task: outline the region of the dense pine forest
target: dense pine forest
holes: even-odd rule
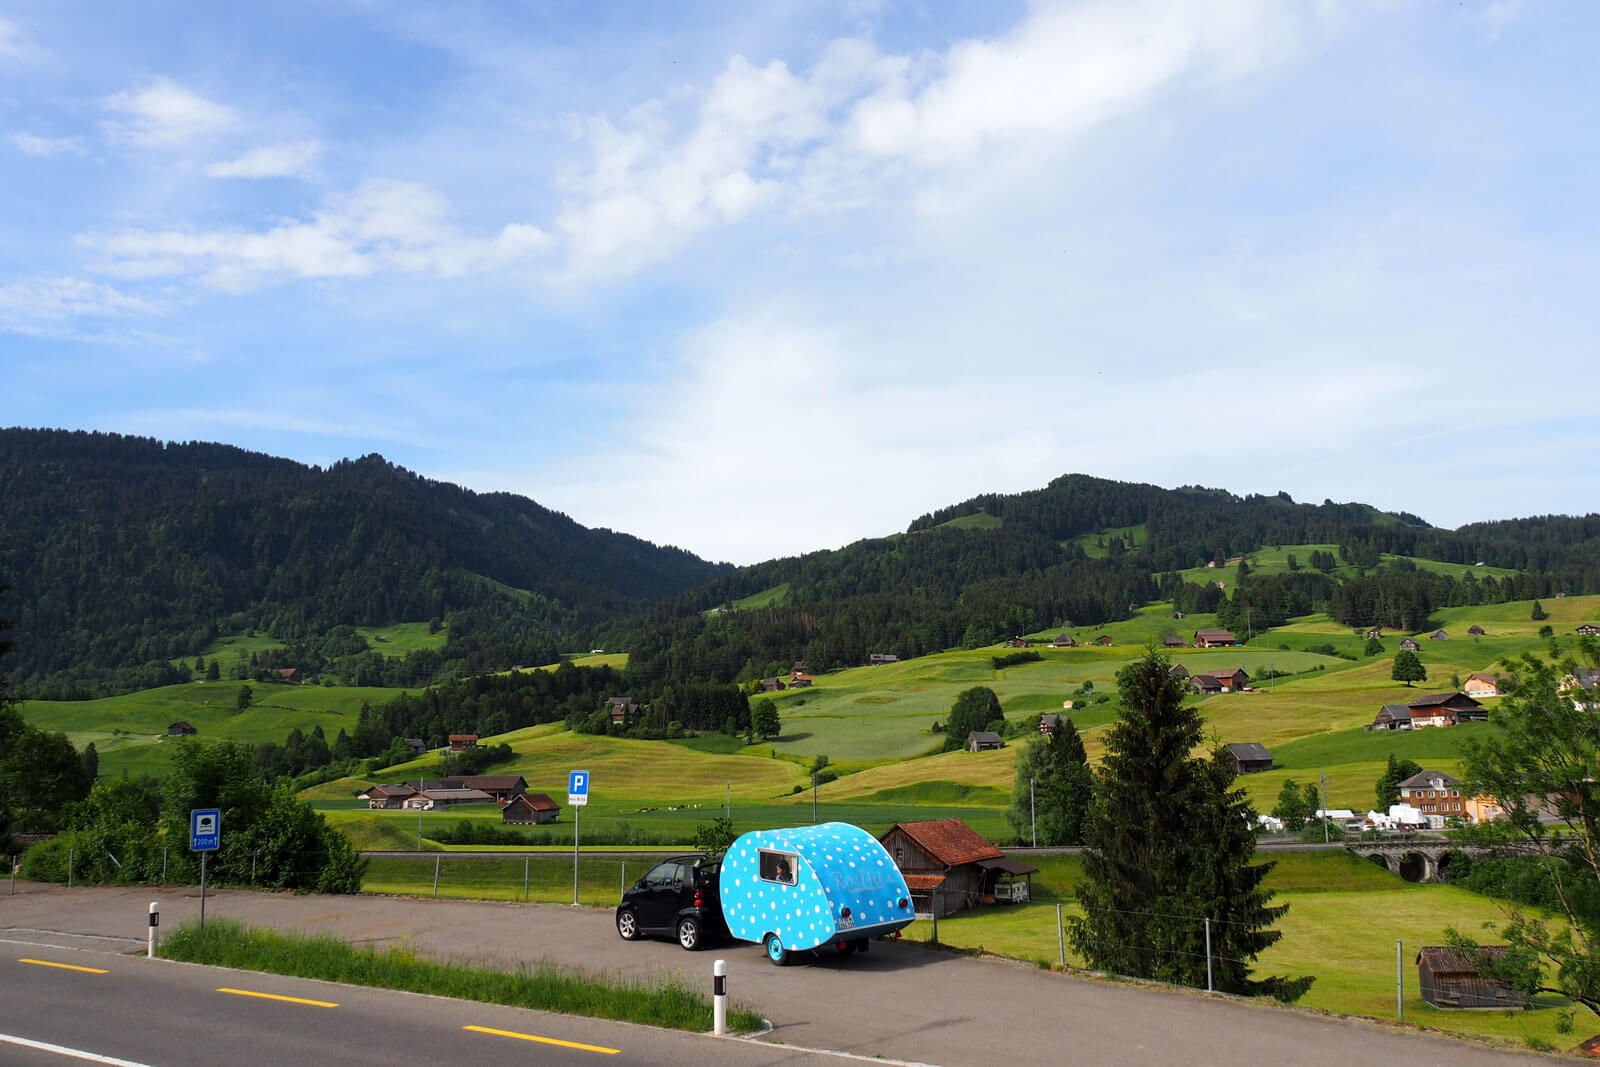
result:
[[[87,696],[189,679],[184,665],[218,637],[260,630],[340,681],[411,684],[518,663],[551,662],[587,629],[704,581],[724,569],[677,549],[658,547],[624,534],[589,529],[519,496],[477,493],[429,480],[372,456],[320,469],[219,444],[175,444],[103,433],[11,429],[0,431],[0,579],[7,584],[16,645],[9,665],[14,690],[36,696]],[[347,627],[428,620],[448,631],[448,645],[408,663],[368,651]]]

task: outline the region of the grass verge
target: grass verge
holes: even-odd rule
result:
[[[644,980],[621,980],[542,963],[510,973],[429,960],[402,946],[381,951],[355,947],[332,937],[298,935],[247,927],[236,921],[219,918],[201,930],[197,923],[183,923],[157,950],[162,958],[365,986],[402,990],[495,1004],[699,1032],[713,1029],[712,1000],[679,980],[666,976]],[[755,1011],[731,1006],[727,1024],[736,1033],[761,1029],[762,1017]]]

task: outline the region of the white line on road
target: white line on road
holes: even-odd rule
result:
[[[85,1061],[117,1067],[149,1067],[147,1065],[133,1061],[112,1057],[6,1034],[0,1034],[0,1041],[27,1048],[58,1054]]]

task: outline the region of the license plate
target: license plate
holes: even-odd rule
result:
[[[853,929],[854,925],[854,920],[852,916],[842,916],[838,922],[838,929],[843,930]]]

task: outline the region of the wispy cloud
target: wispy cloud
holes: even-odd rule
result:
[[[241,178],[252,179],[307,176],[311,174],[322,152],[322,145],[318,140],[311,140],[262,146],[248,151],[230,160],[214,163],[206,168],[205,173],[212,178]]]
[[[18,26],[4,16],[0,16],[0,62],[9,65],[22,65],[36,63],[43,55],[43,51],[36,43],[26,37]]]
[[[139,89],[116,93],[103,99],[105,109],[124,117],[106,121],[106,128],[114,137],[141,147],[156,147],[180,145],[201,136],[228,129],[239,121],[235,110],[209,100],[165,77],[155,77]]]
[[[150,230],[136,229],[80,236],[79,243],[102,257],[99,269],[113,275],[131,279],[192,275],[217,288],[238,291],[252,288],[269,281],[302,278],[360,278],[382,271],[456,277],[530,263],[548,249],[551,238],[537,227],[511,222],[490,238],[465,235],[449,219],[449,204],[435,191],[416,183],[371,180],[302,221],[285,222],[263,232]]]
[[[20,131],[9,135],[10,142],[20,151],[31,156],[45,158],[65,153],[84,155],[85,149],[80,137],[63,137],[51,138]]]
[[[130,295],[104,283],[69,277],[53,277],[18,281],[0,287],[0,332],[31,336],[100,341],[110,337],[104,325],[108,321],[134,316],[154,316],[160,309],[147,301]]]

